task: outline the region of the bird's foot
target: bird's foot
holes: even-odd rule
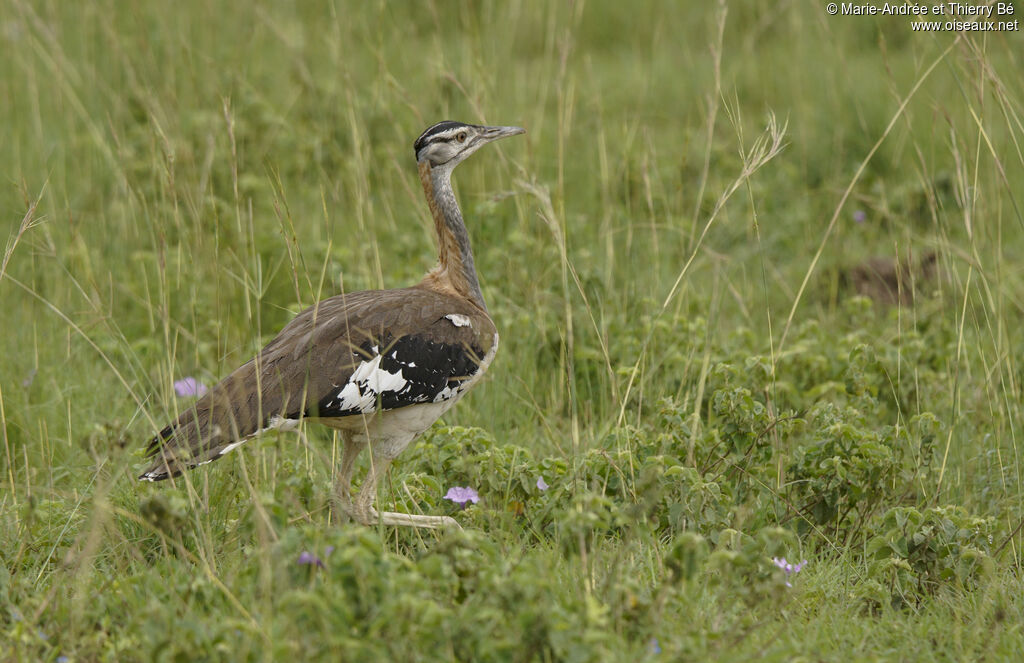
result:
[[[393,512],[378,512],[371,506],[350,503],[337,509],[332,520],[333,524],[340,525],[351,519],[365,526],[373,526],[379,524],[390,526],[408,526],[421,528],[438,529],[445,528],[462,529],[458,522],[452,518],[445,516],[418,515]]]
[[[437,529],[450,528],[458,530],[462,530],[462,528],[456,520],[447,516],[435,516],[406,514],[394,512],[380,512],[379,517],[381,522],[386,525],[399,526],[409,526],[422,528]]]

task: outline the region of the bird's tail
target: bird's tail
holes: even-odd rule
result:
[[[265,427],[270,417],[263,413],[274,412],[273,403],[265,402],[256,386],[254,362],[248,362],[211,389],[150,441],[146,450],[147,457],[154,458],[154,463],[139,476],[139,480],[158,481],[179,475],[184,471],[216,460],[241,444]]]

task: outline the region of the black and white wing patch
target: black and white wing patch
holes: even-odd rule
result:
[[[497,335],[487,351],[475,345],[440,342],[423,335],[407,335],[385,342],[365,342],[358,356],[359,362],[345,383],[335,386],[318,402],[316,413],[310,412],[306,415],[327,418],[342,417],[400,408],[412,405],[456,399],[486,370],[497,349]]]

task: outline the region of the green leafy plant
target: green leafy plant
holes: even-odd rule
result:
[[[871,561],[870,576],[889,588],[893,605],[914,604],[943,586],[969,588],[975,586],[979,574],[991,568],[992,537],[995,525],[992,518],[975,516],[962,507],[951,505],[920,510],[912,507],[896,507],[888,510],[878,521],[879,533],[868,540],[866,550]]]

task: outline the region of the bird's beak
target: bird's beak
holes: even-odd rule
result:
[[[486,143],[506,137],[526,133],[524,128],[513,126],[487,126],[482,128],[482,137]]]

